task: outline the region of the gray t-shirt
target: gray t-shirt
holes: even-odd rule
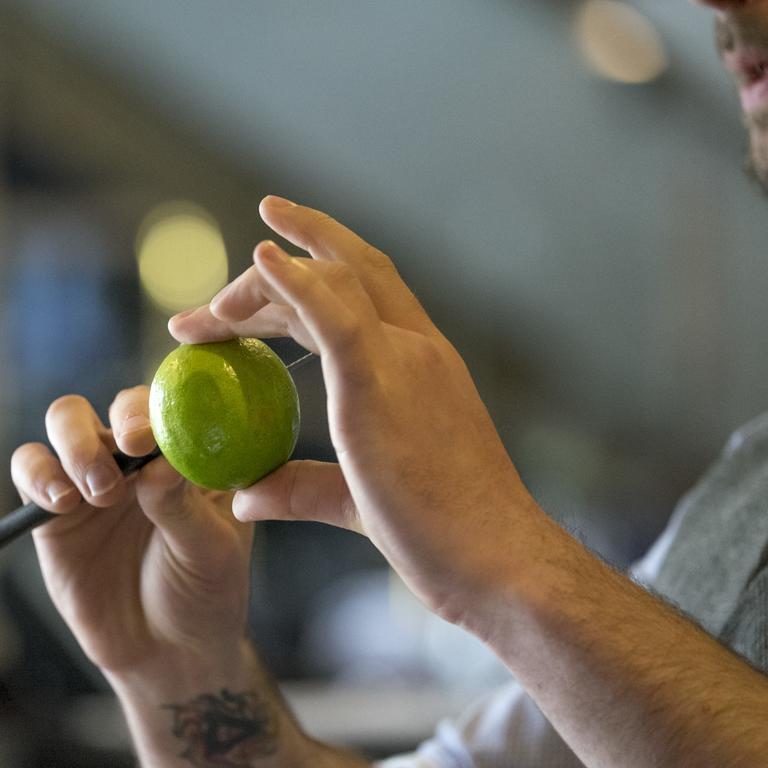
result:
[[[735,432],[716,463],[680,502],[663,534],[641,561],[631,568],[631,577],[667,598],[761,669],[768,670],[768,414],[764,414]],[[376,763],[378,768],[579,768],[582,764],[519,685],[514,680],[477,702],[457,719],[440,723],[433,737],[421,745],[416,752]]]

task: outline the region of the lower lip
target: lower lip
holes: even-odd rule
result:
[[[743,86],[740,91],[741,104],[744,111],[748,115],[768,108],[768,77],[747,86]]]

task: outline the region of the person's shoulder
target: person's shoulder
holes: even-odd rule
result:
[[[727,442],[723,451],[726,456],[730,456],[743,450],[755,447],[764,443],[768,449],[768,411],[766,411],[748,421],[733,432]]]

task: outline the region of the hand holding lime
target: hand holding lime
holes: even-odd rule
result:
[[[198,344],[182,344],[167,356],[158,369],[151,385],[149,407],[151,424],[157,443],[165,457],[176,470],[191,482],[210,489],[233,490],[248,487],[289,459],[297,440],[300,422],[298,397],[290,373],[276,354],[264,343],[256,339],[234,339],[229,341]]]

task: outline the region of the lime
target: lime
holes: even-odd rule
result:
[[[277,355],[264,343],[256,339],[236,339],[228,341],[198,344],[183,344],[169,354],[160,365],[151,384],[149,407],[151,424],[157,443],[165,457],[176,470],[191,482],[210,489],[233,490],[248,487],[288,460],[295,446],[299,429],[299,408],[297,392],[290,374]]]

